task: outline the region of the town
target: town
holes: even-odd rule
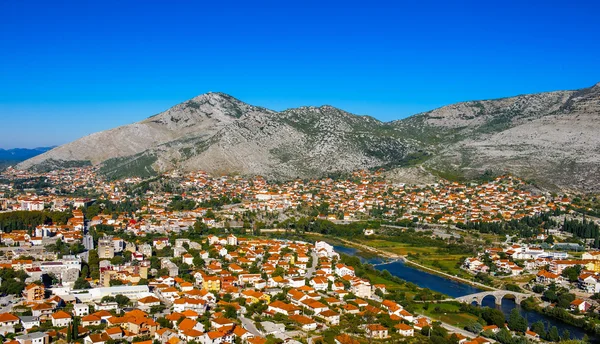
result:
[[[525,188],[526,183],[512,176],[501,176],[477,183],[442,182],[430,185],[406,185],[386,181],[382,172],[357,171],[343,178],[271,182],[259,177],[248,179],[237,176],[212,176],[204,172],[170,173],[147,179],[104,180],[93,167],[38,173],[7,169],[0,177],[0,265],[0,293],[0,332],[6,341],[24,344],[60,341],[99,344],[122,342],[225,344],[229,343],[324,343],[353,344],[376,340],[388,340],[427,342],[432,338],[449,343],[519,343],[523,341],[560,341],[553,332],[544,327],[515,325],[516,321],[487,317],[470,308],[459,309],[471,319],[469,323],[452,324],[426,310],[447,301],[458,307],[447,296],[420,288],[420,300],[397,288],[405,286],[411,295],[416,290],[385,270],[378,270],[340,253],[330,244],[341,239],[324,236],[322,240],[298,230],[299,219],[304,217],[345,226],[378,220],[382,227],[361,230],[358,243],[386,257],[390,254],[366,238],[386,239],[385,225],[406,235],[420,226],[434,229],[413,234],[441,245],[464,245],[475,225],[515,223],[554,214],[542,223],[547,226],[560,216],[573,222],[576,211],[568,195],[535,194]],[[595,240],[584,240],[579,244],[568,244],[575,236],[555,228],[545,230],[542,224],[530,236],[493,240],[462,259],[460,279],[473,275],[478,284],[496,291],[504,288],[529,303],[544,299],[546,307],[559,308],[575,316],[595,313],[600,285],[600,253],[594,250]],[[297,238],[277,237],[279,232],[290,236],[290,223]],[[408,264],[414,258],[410,254],[396,256]],[[569,245],[578,246],[574,257]]]

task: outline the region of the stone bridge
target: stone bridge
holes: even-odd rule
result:
[[[502,300],[506,295],[511,296],[515,298],[516,304],[520,304],[524,300],[531,296],[535,296],[532,294],[528,294],[503,290],[497,290],[495,291],[489,291],[483,292],[467,295],[460,297],[454,299],[456,300],[465,303],[471,304],[474,300],[478,305],[482,305],[483,299],[488,296],[494,296],[496,305],[501,305]]]

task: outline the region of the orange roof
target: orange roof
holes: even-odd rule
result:
[[[16,316],[10,313],[4,313],[0,314],[0,322],[8,322],[19,321],[20,319]]]
[[[58,311],[53,314],[52,313],[52,318],[57,319],[71,319],[72,317],[71,315],[63,311]]]

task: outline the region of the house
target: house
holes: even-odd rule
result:
[[[335,269],[335,274],[341,277],[346,276],[355,276],[355,272],[353,267],[344,265],[345,264],[336,264]]]
[[[179,334],[181,335],[185,332],[190,330],[201,331],[199,332],[204,332],[204,325],[192,319],[187,318],[182,321],[181,321],[177,327]]]
[[[159,299],[153,296],[149,296],[142,298],[137,301],[138,308],[142,310],[149,310],[153,307],[155,306],[159,306],[161,303]]]
[[[501,330],[500,329],[497,325],[488,325],[483,327],[482,331],[489,331],[493,333],[497,333]]]
[[[335,344],[360,344],[360,342],[346,334],[343,334],[336,336],[334,339]]]
[[[57,311],[51,315],[51,319],[53,327],[66,327],[70,325],[72,321],[72,317],[70,314],[63,311]]]
[[[123,338],[123,335],[124,333],[120,326],[119,328],[118,326],[116,327],[107,328],[104,332],[110,339],[114,340],[118,340]]]
[[[540,339],[540,335],[535,332],[528,330],[525,333],[525,337],[528,339],[535,341],[539,341]]]
[[[280,313],[288,316],[300,314],[300,308],[297,307],[291,304],[288,304],[278,300],[271,303],[268,307],[268,311],[276,313]]]
[[[389,337],[387,328],[379,324],[370,324],[366,326],[366,334],[371,338],[377,339],[381,339],[388,338]]]
[[[232,327],[234,326],[234,322],[231,320],[224,318],[217,318],[212,320],[211,321],[211,327],[218,330],[223,328],[224,327]]]
[[[412,337],[414,334],[414,329],[413,327],[403,323],[400,323],[394,326],[394,327],[400,335],[407,337]]]
[[[302,330],[307,331],[311,331],[316,330],[317,326],[317,324],[315,321],[308,317],[303,315],[291,315],[293,316],[289,316],[289,319],[295,322],[301,326]]]
[[[54,309],[54,307],[49,304],[45,303],[39,303],[31,307],[32,313],[32,315],[40,318],[41,319],[49,318],[52,314]]]
[[[558,274],[552,273],[548,271],[544,270],[540,270],[537,274],[536,277],[536,282],[543,284],[558,283],[560,280],[561,276]]]
[[[334,326],[339,324],[340,320],[340,315],[337,313],[329,309],[318,313],[318,316],[323,318],[327,323]]]
[[[98,326],[101,324],[102,320],[101,318],[95,315],[86,315],[81,318],[81,325],[85,327],[90,326]]]
[[[204,333],[200,339],[199,342],[203,344],[211,344],[232,343],[233,341],[233,337],[234,337],[233,333],[228,333],[217,331],[210,331],[205,333]]]
[[[89,314],[89,306],[86,304],[75,304],[73,307],[73,311],[75,315],[76,316],[81,317]]]
[[[108,341],[112,339],[111,338],[106,332],[103,332],[99,334],[91,334],[85,337],[84,340],[84,344],[104,344]]]
[[[328,281],[326,278],[322,277],[315,277],[311,280],[310,280],[309,284],[316,290],[326,291],[328,287]]]
[[[593,274],[589,273],[583,273],[578,276],[578,282],[579,288],[589,293],[595,293],[600,292],[600,286],[599,277]]]
[[[27,330],[37,326],[38,328],[40,325],[40,321],[38,317],[34,316],[20,316],[21,323],[24,329]]]
[[[15,337],[15,340],[19,342],[19,344],[48,344],[50,340],[50,338],[48,334],[43,332],[33,332],[35,333],[31,333],[25,334]]]
[[[4,313],[0,314],[0,333],[14,333],[14,326],[16,326],[20,321],[19,317],[16,316],[10,313]]]
[[[574,311],[585,312],[591,307],[591,304],[581,299],[576,299],[570,303],[570,309]]]

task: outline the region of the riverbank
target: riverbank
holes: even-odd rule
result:
[[[341,242],[346,245],[383,257],[394,260],[400,260],[407,264],[423,271],[447,278],[459,282],[463,283],[485,290],[500,290],[494,287],[446,273],[430,267],[420,264],[409,259],[405,256],[379,249],[366,245],[346,240],[347,239],[336,238],[336,240]]]

